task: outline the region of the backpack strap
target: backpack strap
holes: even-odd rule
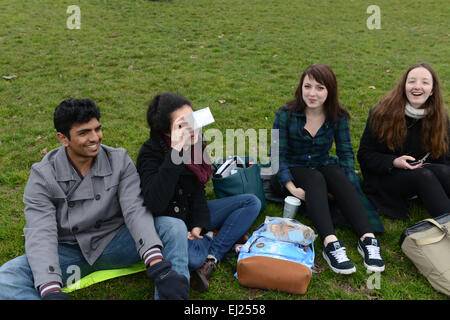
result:
[[[418,239],[416,240],[416,244],[421,246],[430,244],[435,243],[443,239],[447,234],[448,237],[449,233],[449,232],[446,226],[440,224],[433,219],[426,219],[422,220],[425,221],[429,222],[438,228],[442,233],[441,235],[427,238],[425,239]]]

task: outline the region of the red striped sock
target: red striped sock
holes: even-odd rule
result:
[[[155,246],[146,251],[143,256],[143,259],[146,266],[147,267],[149,266],[151,262],[157,259],[161,259],[162,261],[163,257],[160,248],[161,247]]]

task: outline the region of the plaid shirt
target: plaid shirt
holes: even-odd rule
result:
[[[361,178],[354,172],[355,164],[355,159],[351,141],[348,119],[346,116],[340,118],[336,124],[326,120],[313,138],[305,129],[306,121],[306,114],[293,112],[290,115],[286,105],[278,110],[275,117],[273,129],[279,129],[279,169],[277,176],[279,182],[283,188],[288,181],[293,180],[289,167],[300,167],[317,168],[333,164],[337,164],[342,168],[349,179],[356,188],[364,204],[372,226],[375,232],[384,232],[384,228],[377,213],[363,192],[361,186]],[[329,153],[334,141],[337,157]]]
[[[293,180],[289,168],[292,167],[303,167],[316,168],[333,164],[338,164],[346,171],[354,171],[355,161],[352,147],[348,121],[347,117],[341,117],[338,123],[334,124],[327,120],[313,137],[304,129],[306,122],[306,115],[298,113],[292,112],[289,119],[289,111],[282,107],[277,111],[272,129],[279,129],[279,170],[278,177],[279,181],[283,186],[289,181]],[[334,140],[336,143],[336,153],[338,157],[329,154]]]

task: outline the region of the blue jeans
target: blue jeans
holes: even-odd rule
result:
[[[74,274],[74,270],[72,266],[78,266],[80,272],[80,276],[83,277],[93,272],[101,270],[123,268],[129,266],[142,260],[138,254],[134,240],[125,225],[107,246],[102,254],[95,262],[92,266],[86,262],[78,245],[62,244],[58,244],[59,261],[61,266],[63,286],[65,286],[69,277]],[[18,299],[19,300],[36,300],[40,299],[40,293],[35,289],[33,275],[27,259],[26,255],[22,255],[5,263],[0,269],[0,300]]]
[[[235,196],[219,199],[211,200],[207,202],[210,212],[210,226],[207,231],[220,230],[216,236],[212,239],[205,235],[202,239],[187,240],[187,235],[188,231],[184,222],[179,219],[167,216],[155,217],[155,228],[164,246],[162,252],[165,259],[169,260],[172,264],[172,269],[190,280],[190,271],[195,270],[201,267],[205,261],[208,255],[213,255],[219,262],[234,244],[251,226],[259,214],[261,207],[260,201],[256,196],[249,194],[243,194]],[[155,289],[155,300],[158,296]]]

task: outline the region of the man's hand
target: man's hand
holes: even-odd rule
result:
[[[188,279],[171,269],[171,265],[170,261],[164,260],[148,267],[146,272],[149,278],[153,280],[158,291],[161,300],[187,300],[189,297],[189,286]]]

